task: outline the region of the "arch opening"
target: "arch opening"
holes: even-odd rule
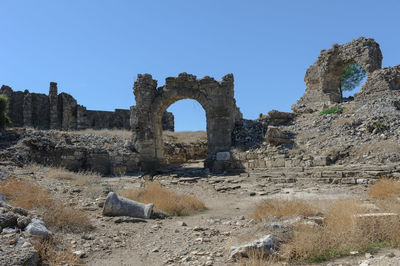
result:
[[[156,121],[156,129],[158,142],[157,147],[163,147],[158,155],[163,164],[177,164],[196,161],[196,162],[202,165],[208,154],[207,125],[206,111],[202,105],[196,100],[188,98],[183,98],[172,102],[168,101],[166,102],[157,114]],[[159,124],[160,118],[158,114],[164,110],[174,114],[175,132],[165,131],[159,128]]]
[[[362,86],[367,79],[367,74],[363,67],[356,63],[352,63],[344,66],[339,77],[339,82],[338,91],[342,102],[345,102],[354,100],[354,95],[359,92]]]

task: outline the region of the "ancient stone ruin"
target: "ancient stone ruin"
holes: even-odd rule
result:
[[[334,44],[330,50],[322,50],[316,62],[307,69],[304,79],[306,85],[306,89],[305,93],[292,108],[296,112],[306,112],[314,110],[320,110],[337,103],[341,102],[341,96],[338,89],[340,84],[340,77],[345,66],[356,63],[364,69],[369,77],[376,70],[381,68],[382,62],[382,54],[378,43],[371,39],[362,37],[358,39],[342,45]]]
[[[57,83],[50,81],[49,95],[35,93],[31,93],[27,90],[23,91],[13,91],[9,86],[3,85],[0,90],[0,94],[6,95],[9,100],[9,115],[12,121],[12,127],[30,127],[38,129],[60,129],[64,130],[97,129],[130,129],[131,118],[135,112],[135,106],[131,106],[130,110],[124,109],[117,109],[113,112],[107,111],[87,110],[85,106],[79,105],[76,100],[70,95],[66,93],[58,93]],[[165,112],[162,117],[163,130],[174,131],[174,118],[173,113]]]
[[[164,86],[157,88],[157,81],[152,79],[152,76],[148,74],[139,74],[133,88],[136,101],[136,111],[132,123],[132,131],[133,129],[132,141],[135,148],[139,153],[141,165],[143,169],[153,168],[163,163],[162,123],[162,116],[170,105],[177,101],[184,99],[192,99],[198,101],[204,109],[206,114],[208,146],[208,156],[205,163],[206,167],[210,167],[215,162],[214,157],[218,152],[224,152],[229,151],[232,143],[232,132],[236,121],[241,119],[242,115],[237,107],[234,97],[234,81],[232,73],[227,75],[219,82],[208,76],[198,80],[196,76],[185,73],[181,73],[177,78],[171,77],[166,79],[166,83]]]
[[[399,235],[400,225],[400,206],[398,200],[400,185],[400,66],[381,68],[382,56],[378,44],[372,39],[360,38],[321,53],[317,61],[307,70],[305,93],[293,108],[294,112],[270,111],[253,120],[243,118],[235,103],[233,74],[227,74],[219,82],[209,77],[201,78],[185,73],[167,79],[164,86],[159,87],[149,74],[139,74],[133,88],[137,105],[127,110],[108,112],[87,110],[66,93],[57,94],[57,83],[51,83],[49,95],[15,91],[4,85],[0,91],[10,99],[10,115],[16,128],[7,128],[0,133],[0,195],[0,265],[80,265],[84,263],[91,265],[231,265],[256,263],[295,265],[314,261],[318,264],[400,265]],[[170,105],[182,99],[193,99],[201,104],[206,113],[207,133],[179,139],[177,132],[162,132],[167,128],[173,128],[173,115],[165,112]],[[368,77],[361,89],[352,99],[343,100],[339,90],[339,77],[345,65],[357,63],[366,70]],[[133,131],[80,131],[74,129],[95,128],[127,128],[131,126]],[[63,258],[62,263],[52,263],[44,259],[50,255]],[[58,240],[41,246],[38,252],[36,244],[52,238]],[[365,253],[372,245],[376,254]],[[201,164],[206,155],[205,168]],[[40,130],[36,129],[67,129],[63,130]],[[67,262],[63,257],[74,258]]]
[[[344,182],[353,182],[354,176],[365,170],[364,166],[374,170],[387,169],[387,165],[379,166],[382,162],[393,163],[400,161],[397,149],[400,137],[400,125],[398,118],[400,107],[400,66],[381,68],[382,56],[379,46],[374,40],[362,37],[342,45],[334,45],[330,50],[322,50],[318,59],[305,73],[306,90],[304,94],[293,107],[294,113],[281,112],[273,110],[255,120],[243,119],[234,99],[234,82],[232,73],[217,81],[210,77],[199,78],[183,72],[177,77],[167,78],[164,86],[159,87],[149,74],[138,75],[133,88],[137,105],[128,110],[117,110],[113,112],[90,111],[79,105],[73,97],[65,93],[57,94],[57,83],[51,83],[49,96],[26,92],[13,92],[8,86],[3,86],[0,91],[10,98],[10,115],[15,127],[53,128],[68,129],[101,128],[132,128],[132,135],[130,141],[113,137],[73,136],[31,132],[14,136],[12,141],[18,143],[17,148],[6,149],[1,156],[25,163],[30,160],[40,163],[60,165],[72,170],[92,170],[105,174],[116,174],[141,170],[150,170],[167,163],[181,163],[204,154],[207,144],[207,155],[205,167],[218,172],[229,170],[250,171],[261,168],[262,175],[267,168],[270,175],[282,176],[282,171],[286,172],[285,176],[289,181],[303,173],[304,179],[314,176]],[[173,115],[165,112],[172,103],[184,99],[197,100],[205,110],[207,125],[207,142],[180,145],[164,143],[162,136],[163,129],[173,128]],[[339,78],[345,65],[356,63],[364,68],[368,76],[359,93],[355,94],[354,101],[341,102],[339,90]],[[339,104],[345,112],[321,116],[320,110]],[[361,163],[359,172],[351,171],[342,165]],[[331,175],[331,171],[341,171],[336,176]],[[19,142],[19,136],[26,138]]]

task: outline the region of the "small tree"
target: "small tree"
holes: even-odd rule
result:
[[[0,130],[4,130],[5,128],[11,124],[11,121],[7,114],[8,110],[8,98],[4,95],[0,95]]]
[[[351,91],[360,85],[361,81],[366,77],[366,73],[365,71],[360,65],[356,64],[350,64],[345,67],[340,77],[340,84],[339,91],[342,97],[344,91]]]

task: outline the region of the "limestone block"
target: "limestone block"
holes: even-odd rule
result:
[[[329,161],[327,156],[315,156],[313,161],[313,165],[316,166],[324,166],[328,165],[328,161]]]
[[[271,161],[271,166],[274,167],[285,167],[285,159],[283,158],[278,158]]]
[[[293,160],[291,159],[286,159],[285,162],[285,168],[291,167],[295,166],[293,164]]]
[[[272,164],[273,166],[272,160],[266,157],[267,158],[264,158],[265,163],[267,168],[272,168],[273,167]]]
[[[291,142],[290,138],[282,131],[277,127],[269,126],[267,130],[266,137],[266,142],[271,144],[274,145],[287,144]]]
[[[265,168],[266,166],[265,161],[262,159],[258,159],[256,160],[255,161],[255,168]]]

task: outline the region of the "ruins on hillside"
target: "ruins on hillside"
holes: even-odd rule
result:
[[[305,94],[291,108],[296,112],[309,112],[315,110],[321,111],[323,109],[341,101],[341,96],[338,89],[340,86],[340,77],[346,65],[355,64],[360,65],[366,72],[369,78],[374,71],[381,68],[383,57],[378,43],[373,39],[362,37],[342,45],[334,44],[330,50],[322,50],[316,62],[307,69],[304,79],[306,86]]]
[[[133,134],[132,139],[133,145],[140,155],[140,162],[143,169],[153,168],[158,166],[163,160],[162,120],[162,116],[170,105],[177,101],[184,99],[192,99],[198,101],[205,111],[207,124],[208,154],[205,164],[206,167],[211,167],[214,162],[216,153],[229,151],[232,143],[232,132],[236,121],[243,117],[237,107],[234,97],[234,79],[232,74],[225,75],[220,82],[207,76],[197,80],[196,76],[185,73],[181,73],[178,77],[170,77],[166,79],[165,85],[161,87],[157,87],[157,81],[152,79],[152,76],[148,74],[139,74],[133,88],[136,102],[136,111],[133,116],[132,127]]]
[[[85,106],[78,104],[76,99],[69,94],[63,92],[59,94],[56,82],[50,82],[49,95],[37,93],[32,93],[27,90],[23,91],[13,91],[9,86],[3,85],[0,90],[0,94],[6,95],[9,100],[9,110],[8,114],[11,119],[13,127],[30,127],[38,129],[56,129],[69,130],[94,129],[125,129],[129,130],[131,127],[131,118],[136,111],[135,106],[131,106],[130,110],[124,109],[117,109],[113,112],[109,111],[87,110]],[[165,112],[162,117],[162,126],[163,130],[174,131],[174,118],[173,114],[169,112]]]
[[[51,83],[49,95],[13,91],[5,85],[0,91],[10,98],[10,115],[15,127],[76,129],[95,128],[132,127],[132,134],[130,140],[116,136],[108,137],[83,134],[79,136],[60,132],[56,134],[44,131],[38,132],[32,129],[6,136],[0,142],[4,147],[0,157],[20,163],[35,162],[41,164],[60,165],[74,171],[88,170],[115,175],[156,168],[160,165],[170,163],[183,163],[193,158],[197,159],[207,154],[204,167],[216,172],[233,171],[259,171],[270,178],[290,182],[302,178],[317,178],[324,182],[354,183],[360,177],[370,178],[385,174],[392,174],[397,171],[400,160],[400,66],[381,68],[382,56],[379,46],[374,40],[362,37],[342,45],[334,45],[332,49],[322,51],[318,59],[305,73],[306,90],[304,94],[293,107],[294,113],[281,112],[273,110],[254,120],[243,119],[234,97],[234,81],[232,73],[218,81],[210,77],[199,78],[183,72],[177,77],[167,78],[164,86],[159,87],[149,74],[139,74],[133,88],[137,105],[128,110],[111,112],[91,111],[77,104],[73,97],[65,93],[58,94],[56,83]],[[166,119],[165,112],[170,105],[182,99],[192,99],[198,101],[205,110],[207,125],[207,140],[200,143],[173,144],[162,141],[162,129],[166,129],[165,120],[173,127],[173,117]],[[362,66],[369,76],[352,101],[342,101],[338,90],[341,72],[346,65],[356,63]],[[338,107],[335,112],[324,114],[322,110],[331,107]]]

